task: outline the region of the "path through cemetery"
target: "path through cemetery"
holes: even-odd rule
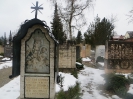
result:
[[[12,67],[8,67],[10,68],[6,68],[0,69],[0,87],[4,86],[6,84],[10,81],[12,80],[10,78],[9,80],[9,75],[11,75],[12,69]]]

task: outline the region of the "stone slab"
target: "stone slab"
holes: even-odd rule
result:
[[[25,77],[25,97],[28,98],[49,98],[49,77]]]

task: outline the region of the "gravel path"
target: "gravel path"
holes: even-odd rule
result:
[[[12,73],[12,67],[10,67],[8,68],[0,69],[0,87],[4,86],[6,84],[10,81],[12,80],[10,78],[9,80],[9,75],[13,74]]]

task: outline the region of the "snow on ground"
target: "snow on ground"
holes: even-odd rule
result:
[[[63,87],[64,91],[67,91],[68,89],[68,87],[75,85],[77,80],[74,76],[69,73],[65,73],[59,72],[59,75],[61,75],[61,77],[64,77],[63,83]],[[56,84],[56,92],[59,92],[61,88],[60,89],[60,85]]]
[[[104,66],[104,62],[98,62],[98,64],[101,64],[99,65]]]
[[[78,81],[79,82],[81,87],[81,92],[84,94],[80,97],[83,99],[122,99],[120,98],[116,95],[113,95],[111,98],[110,96],[106,94],[106,96],[101,95],[102,90],[98,90],[97,88],[99,84],[102,85],[105,83],[105,82],[102,76],[100,75],[103,74],[104,74],[104,70],[101,70],[84,66],[84,69],[80,71],[78,75],[78,79],[77,79],[72,75],[69,73],[65,73],[59,72],[59,74],[61,74],[64,79],[63,88],[64,90],[68,90],[68,87],[71,86],[75,85],[76,81]],[[20,93],[20,76],[17,77],[13,79],[13,80],[6,84],[2,87],[0,89],[0,99],[17,99],[19,97]],[[8,61],[2,64],[0,64],[1,69],[2,68],[6,68],[4,67],[8,65],[11,66],[12,66],[12,65],[11,61]],[[133,94],[133,84],[131,84],[128,92],[129,93]],[[57,93],[60,89],[60,86],[56,84],[56,91]]]
[[[19,97],[20,93],[20,76],[17,77],[13,79],[13,80],[6,84],[2,87],[0,89],[0,99],[17,99]]]
[[[9,60],[11,59],[6,57],[1,60]]]
[[[87,57],[86,58],[82,58],[82,61],[91,61],[91,59]]]
[[[83,71],[82,69],[78,75],[78,80],[81,84],[81,90],[83,93],[82,97],[80,98],[85,99],[122,99],[117,96],[114,96],[110,97],[110,96],[106,94],[107,97],[104,96],[99,93],[102,93],[102,90],[99,90],[97,89],[98,85],[103,85],[105,83],[104,78],[100,75],[105,73],[103,72],[105,71],[97,69],[88,67],[86,66],[84,66],[84,70]]]
[[[130,86],[128,92],[129,93],[133,94],[133,84],[130,84]]]
[[[4,62],[0,62],[0,69],[11,67],[12,67],[12,61],[8,61]]]

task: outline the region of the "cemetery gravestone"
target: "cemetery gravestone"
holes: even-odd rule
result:
[[[13,41],[13,60],[12,75],[9,77],[11,78],[15,77],[19,75],[20,75],[20,99],[54,99],[55,97],[55,85],[56,77],[58,69],[57,67],[58,65],[58,50],[57,52],[58,47],[56,41],[51,33],[50,34],[49,28],[44,22],[38,19],[37,18],[37,12],[39,9],[43,9],[42,7],[38,6],[38,2],[36,2],[36,6],[30,8],[35,9],[36,13],[35,14],[35,18],[31,20],[27,21],[27,19],[23,25],[22,24],[17,34],[14,36]]]
[[[10,44],[6,44],[4,48],[4,57],[12,57],[12,46]]]
[[[80,50],[81,48],[80,53],[80,57],[85,58],[90,56],[90,54],[91,46],[89,44],[85,44],[85,46],[82,44],[80,44]]]
[[[67,43],[67,44],[60,45],[59,50],[59,70],[61,71],[65,71],[71,69],[69,70],[74,70],[75,69],[76,55],[76,46],[72,44],[72,45]]]
[[[127,73],[131,73],[133,70],[133,45],[132,47],[133,43],[133,42],[121,41],[107,41],[106,43],[105,58],[105,72],[110,73],[108,72],[112,72]]]
[[[55,97],[55,85],[58,61],[58,57],[57,56],[58,52],[57,51],[58,47],[56,42],[50,33],[49,30],[48,26],[38,19],[32,19],[22,25],[20,30],[19,30],[17,34],[13,39],[13,66],[12,77],[14,77],[20,74],[20,99],[54,99]]]
[[[96,59],[99,57],[103,57],[104,59],[105,53],[105,45],[98,45],[97,47],[96,45],[95,54],[95,62],[99,60]]]

